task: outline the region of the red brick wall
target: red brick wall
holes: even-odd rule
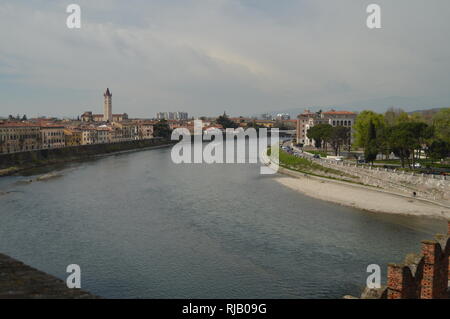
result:
[[[417,284],[409,268],[405,266],[401,265],[394,264],[390,264],[388,267],[388,288],[387,299],[408,299],[416,297]]]
[[[409,266],[405,265],[390,264],[388,267],[388,278],[387,299],[431,299],[450,298],[447,291],[450,278],[450,220],[448,223],[448,230],[446,246],[442,248],[440,243],[436,241],[422,241],[422,257],[418,265],[415,274],[413,275]]]

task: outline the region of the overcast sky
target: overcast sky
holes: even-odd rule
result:
[[[132,117],[153,117],[157,111],[186,111],[193,115],[216,115],[225,111],[232,115],[243,115],[313,106],[346,105],[354,109],[360,101],[381,111],[401,100],[408,104],[399,106],[415,108],[437,106],[450,106],[450,0],[371,0],[151,0],[26,0],[2,0],[0,4],[0,116],[11,114],[75,116],[87,110],[102,113],[103,91],[108,87],[113,91],[113,113],[126,112]],[[369,30],[366,25],[366,6],[371,3],[379,3],[382,9],[382,30]],[[82,11],[82,29],[75,30],[66,28],[66,7],[71,3],[80,4]]]

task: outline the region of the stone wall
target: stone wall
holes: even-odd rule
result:
[[[408,195],[416,192],[417,196],[423,198],[431,200],[436,200],[450,203],[450,178],[445,176],[430,175],[426,174],[409,173],[404,171],[390,170],[382,168],[369,167],[365,167],[354,164],[350,164],[343,162],[338,162],[334,160],[323,160],[314,159],[317,163],[330,168],[337,169],[351,175],[359,177],[359,182],[364,184],[379,187],[388,190],[396,191]]]
[[[155,139],[141,140],[122,142],[118,143],[98,144],[69,147],[16,153],[6,154],[0,154],[0,169],[6,169],[10,167],[17,167],[22,169],[27,168],[62,162],[87,158],[99,155],[125,151],[175,143],[164,139],[156,138]]]

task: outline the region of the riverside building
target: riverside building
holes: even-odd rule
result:
[[[347,111],[337,111],[332,109],[332,110],[325,112],[313,112],[306,110],[301,114],[297,115],[297,143],[306,146],[314,146],[314,141],[308,138],[307,135],[308,130],[312,127],[319,124],[328,124],[334,127],[339,126],[350,127],[352,134],[351,138],[353,142],[353,134],[352,129],[354,125],[357,115],[356,113]]]

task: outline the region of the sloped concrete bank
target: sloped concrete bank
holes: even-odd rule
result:
[[[88,292],[78,289],[69,289],[64,281],[26,265],[17,260],[0,253],[0,299],[97,299],[98,297]]]

